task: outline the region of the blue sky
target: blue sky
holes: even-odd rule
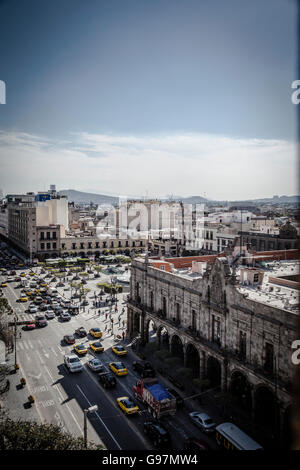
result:
[[[0,106],[0,151],[4,158],[9,154],[11,161],[3,164],[1,185],[6,192],[39,190],[55,182],[60,190],[69,188],[108,193],[135,195],[147,190],[150,195],[181,194],[185,196],[205,193],[212,198],[244,198],[297,193],[295,172],[296,106],[291,103],[291,82],[298,78],[296,72],[296,9],[294,0],[213,0],[209,1],[189,0],[90,0],[86,2],[72,0],[32,1],[0,0],[0,79],[6,82],[8,104]],[[247,185],[238,172],[249,156],[253,160],[248,164],[249,176]],[[59,154],[62,168],[77,167],[62,175],[53,166],[53,160]],[[21,173],[20,161],[26,153],[28,174]],[[269,169],[268,174],[261,175],[254,161]],[[222,145],[225,140],[227,149],[222,159]],[[179,178],[181,165],[186,178]],[[144,171],[153,166],[157,164],[156,171]],[[180,142],[175,154],[173,142]]]

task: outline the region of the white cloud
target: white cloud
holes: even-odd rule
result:
[[[56,184],[58,189],[73,189],[120,195],[145,195],[158,197],[173,194],[185,196],[194,195],[203,195],[215,199],[242,199],[260,197],[268,197],[274,194],[297,194],[296,144],[281,140],[242,139],[225,136],[194,133],[181,133],[165,135],[126,135],[78,133],[63,141],[54,141],[48,138],[19,132],[2,132],[0,134],[0,186],[7,192],[19,192],[45,190],[51,183]]]

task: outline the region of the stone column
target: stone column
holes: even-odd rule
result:
[[[200,361],[200,378],[201,380],[205,379],[206,375],[206,355],[204,351],[200,351],[199,353]]]

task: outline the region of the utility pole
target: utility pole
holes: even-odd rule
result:
[[[17,367],[17,347],[16,349],[17,343],[17,317],[15,314],[14,319],[14,330],[15,346],[15,370]]]

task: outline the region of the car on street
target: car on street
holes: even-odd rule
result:
[[[189,413],[190,420],[200,429],[204,432],[207,433],[213,433],[216,425],[209,415],[205,413],[197,411],[195,411]]]
[[[71,354],[69,355],[65,355],[64,360],[64,362],[66,366],[69,370],[71,372],[78,372],[83,370],[83,366],[80,360],[76,355]]]
[[[64,312],[59,316],[61,317],[59,317],[61,321],[70,321],[71,319],[71,317],[69,313],[65,312]]]
[[[135,414],[139,412],[139,407],[135,404],[131,398],[127,396],[123,396],[116,399],[118,405],[121,409],[126,415],[130,415]]]
[[[94,342],[90,342],[89,345],[92,350],[97,353],[99,352],[103,352],[104,350],[104,348],[101,342],[100,344],[100,341],[96,341]]]
[[[37,313],[37,311],[38,311],[36,306],[30,305],[28,308],[28,312],[31,313]]]
[[[128,352],[123,346],[117,346],[119,345],[112,347],[112,350],[116,355],[121,356],[127,355],[127,351]]]
[[[125,366],[122,362],[111,362],[110,364],[109,362],[109,367],[112,371],[113,372],[118,376],[124,376],[128,374],[128,372]]]
[[[166,446],[170,445],[171,443],[171,438],[170,434],[166,428],[159,422],[153,421],[146,421],[143,426],[143,430],[144,432],[149,438],[152,442],[155,447]]]
[[[113,388],[116,386],[117,382],[115,377],[111,372],[107,371],[106,371],[98,374],[98,378],[99,382],[103,385],[104,388]]]
[[[75,343],[75,339],[74,335],[64,335],[64,338],[63,336],[64,341],[68,344],[73,344]]]
[[[75,335],[76,333],[79,337],[83,337],[87,336],[87,332],[86,331],[83,327],[80,327],[75,330]]]
[[[48,324],[46,319],[45,316],[41,315],[37,315],[35,318],[35,322],[37,327],[44,327],[48,325],[46,324]]]
[[[55,313],[51,310],[47,310],[49,311],[46,311],[45,315],[47,319],[51,319],[55,318]]]
[[[93,337],[97,338],[101,338],[103,333],[102,332],[100,329],[101,328],[94,327],[89,330],[89,332]]]
[[[165,389],[176,399],[176,402],[177,408],[180,408],[184,406],[184,400],[180,394],[174,389],[168,388]]]
[[[29,323],[24,326],[25,330],[32,330],[36,328],[36,327],[35,323]]]
[[[84,355],[87,354],[88,351],[87,346],[81,343],[82,344],[76,344],[74,347],[74,351],[80,355]]]
[[[106,369],[104,365],[100,360],[96,358],[91,358],[87,363],[88,367],[95,372],[101,372],[106,371]]]
[[[208,450],[212,450],[209,444],[205,441],[194,437],[188,437],[190,438],[186,438],[183,445],[183,449],[184,451],[195,452]]]
[[[156,374],[155,370],[149,361],[134,361],[132,365],[134,370],[139,373],[139,375],[143,378],[152,378],[156,376]]]
[[[19,300],[19,302],[27,302],[28,301],[28,297],[22,296],[24,297],[20,297]]]
[[[7,287],[7,283],[2,282],[1,285],[2,289],[4,287]]]

